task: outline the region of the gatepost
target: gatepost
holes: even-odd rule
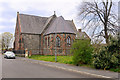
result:
[[[28,57],[28,49],[26,47],[25,52],[25,57]]]
[[[29,57],[31,57],[32,53],[31,49],[29,52]]]

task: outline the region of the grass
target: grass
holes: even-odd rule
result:
[[[38,60],[46,61],[55,62],[55,56],[47,55],[32,55],[32,56],[28,58]],[[73,64],[73,59],[72,61],[73,56],[57,56],[57,62],[67,64]],[[95,69],[96,68],[92,65],[85,64],[81,64],[80,66],[87,67]],[[111,68],[110,71],[116,72],[120,72],[120,68],[115,68],[117,69]]]
[[[116,68],[115,70],[115,68],[111,68],[110,71],[117,72],[119,72],[120,74],[120,68]]]
[[[55,62],[55,56],[47,55],[48,56],[42,55],[33,55],[30,57],[28,57],[32,59],[46,61]],[[57,62],[67,64],[73,64],[72,57],[74,56],[57,56]]]

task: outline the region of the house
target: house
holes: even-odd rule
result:
[[[55,13],[52,16],[48,17],[44,17],[31,15],[23,14],[19,14],[19,12],[17,12],[17,18],[16,22],[15,35],[14,48],[16,51],[19,50],[23,50],[27,49],[33,53],[31,54],[39,54],[50,55],[54,55],[55,53],[55,52],[60,55],[65,55],[70,53],[71,46],[73,42],[76,38],[81,38],[82,36],[86,36],[88,39],[89,37],[85,32],[81,32],[81,30],[80,28],[78,32],[74,24],[73,20],[66,20],[61,16],[57,17]]]

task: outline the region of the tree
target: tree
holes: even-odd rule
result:
[[[9,48],[11,43],[12,43],[13,38],[13,34],[12,34],[9,32],[5,32],[3,33],[2,34],[2,49],[8,49]]]
[[[91,45],[89,40],[83,39],[85,40],[78,40],[74,41],[74,44],[73,42],[71,52],[73,55],[73,63],[76,65],[87,64],[91,64],[92,60],[92,55],[93,49]]]
[[[92,28],[92,31],[91,31],[93,35],[96,35],[96,37],[100,37],[101,36],[105,38],[107,44],[109,44],[109,34],[115,34],[116,32],[116,28],[118,28],[117,23],[118,19],[116,18],[118,18],[116,14],[115,14],[113,10],[112,12],[113,6],[114,5],[112,1],[113,0],[105,0],[107,1],[102,0],[101,2],[98,2],[94,0],[94,2],[83,2],[81,6],[80,5],[80,10],[79,15],[84,25],[83,29],[84,28],[86,28],[86,27],[91,30],[90,28]]]

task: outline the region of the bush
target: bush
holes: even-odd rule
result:
[[[77,65],[84,64],[91,64],[92,60],[92,55],[93,49],[91,45],[89,40],[75,40],[75,41],[72,45],[72,49],[70,51],[73,55],[73,64]]]
[[[118,66],[120,63],[120,51],[119,53],[120,49],[120,45],[119,40],[111,39],[111,41],[109,45],[105,47],[102,48],[99,53],[95,53],[94,56],[94,62],[93,63],[96,68],[101,69],[105,69],[116,68],[120,67]]]

